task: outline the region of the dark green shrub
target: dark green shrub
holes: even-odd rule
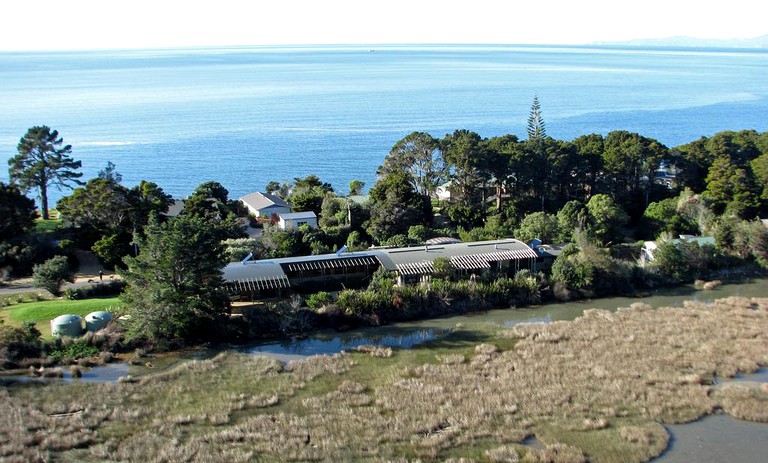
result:
[[[654,260],[649,267],[652,271],[656,271],[667,283],[689,283],[706,275],[716,266],[717,262],[716,252],[713,246],[706,245],[702,246],[695,242],[670,242],[662,242],[654,252]]]
[[[372,291],[383,290],[389,290],[393,287],[395,283],[396,273],[389,271],[383,267],[379,267],[374,273],[371,277],[371,281],[367,289]]]
[[[100,353],[100,349],[96,346],[92,345],[87,342],[81,341],[79,340],[60,347],[55,347],[50,351],[48,352],[48,356],[59,362],[64,359],[77,359],[96,356]]]
[[[0,242],[0,267],[7,267],[11,269],[11,276],[18,277],[28,276],[32,274],[34,264],[42,262],[54,256],[54,250],[50,243],[39,239],[29,239],[24,241],[14,242]]]
[[[91,298],[116,296],[122,293],[122,292],[125,287],[125,283],[121,280],[112,280],[104,283],[78,288],[69,288],[65,290],[64,294],[67,299],[74,300],[90,299]]]
[[[55,256],[42,264],[38,264],[33,267],[33,272],[34,284],[39,287],[45,289],[55,296],[61,295],[61,288],[65,282],[74,282],[75,278],[74,274],[70,268],[68,260],[65,256]]]
[[[42,344],[40,338],[40,332],[36,327],[34,322],[26,321],[19,327],[15,327],[5,326],[0,323],[0,368],[6,368],[15,366],[22,360],[26,358],[40,357],[42,350]]]
[[[326,292],[322,291],[309,295],[306,299],[306,303],[309,308],[314,309],[319,309],[334,302],[333,296]]]

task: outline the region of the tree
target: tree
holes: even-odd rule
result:
[[[603,245],[613,242],[621,241],[622,237],[622,230],[628,219],[628,215],[607,195],[601,194],[597,194],[590,199],[586,206],[588,213],[587,231],[589,235]]]
[[[61,288],[65,282],[75,282],[75,277],[69,266],[68,259],[64,256],[56,256],[40,264],[33,266],[33,280],[35,285],[45,289],[55,296],[61,295]]]
[[[280,183],[276,181],[270,181],[265,188],[265,192],[269,194],[273,194],[277,196],[282,199],[286,199],[288,197],[290,190],[290,185],[284,182]]]
[[[59,137],[58,131],[52,130],[46,126],[36,126],[29,129],[21,139],[17,147],[18,154],[9,160],[9,176],[12,181],[18,184],[24,192],[32,188],[38,189],[41,201],[41,210],[42,218],[47,220],[49,216],[48,209],[48,188],[54,186],[58,188],[71,188],[72,184],[83,184],[78,180],[83,174],[75,171],[81,168],[81,161],[74,161],[70,156],[72,145],[62,146],[64,139]]]
[[[6,240],[24,232],[33,226],[36,218],[36,209],[34,201],[25,196],[15,185],[10,185],[0,182],[0,241]]]
[[[663,160],[669,157],[667,147],[655,140],[625,131],[615,131],[608,134],[605,140],[605,147],[603,155],[605,169],[610,181],[609,190],[612,198],[631,211],[637,212],[636,217],[640,215],[649,202],[651,189],[655,181],[655,173]]]
[[[668,198],[658,202],[653,202],[649,204],[644,212],[643,221],[647,232],[650,237],[654,237],[658,236],[660,232],[664,232],[676,234],[674,225],[677,214],[677,198]]]
[[[507,135],[499,137],[494,137],[488,140],[484,145],[487,151],[485,155],[485,163],[488,167],[489,173],[493,176],[497,197],[497,211],[501,211],[505,203],[502,200],[503,192],[513,192],[508,199],[516,208],[523,206],[527,211],[525,205],[536,195],[535,191],[537,186],[539,161],[527,142],[520,142],[515,135]],[[498,195],[500,189],[502,195]]]
[[[485,151],[481,137],[477,133],[462,129],[446,135],[440,142],[440,147],[452,172],[451,178],[454,186],[458,192],[459,202],[466,206],[475,208],[479,210],[483,209],[483,186],[489,179],[487,172],[483,172],[481,168],[485,163]]]
[[[367,227],[367,231],[378,243],[382,243],[396,235],[406,235],[410,227],[414,225],[430,225],[432,217],[431,205],[428,198],[418,193],[408,179],[408,174],[400,170],[379,179],[370,192],[370,217]]]
[[[333,193],[333,188],[330,183],[323,182],[315,175],[310,175],[304,178],[294,178],[294,184],[287,201],[291,203],[292,210],[296,212],[307,211],[313,211],[319,216],[321,213],[323,201],[327,193]]]
[[[585,177],[590,167],[582,165],[585,159],[579,155],[576,145],[569,142],[556,140],[548,138],[535,143],[540,151],[539,156],[543,156],[539,165],[536,166],[536,184],[540,187],[539,195],[542,199],[542,210],[546,210],[555,211],[561,207],[568,199],[581,199],[585,197],[584,190]]]
[[[137,231],[142,230],[152,217],[159,218],[162,214],[166,213],[173,202],[171,195],[167,194],[156,183],[143,180],[130,190],[133,207],[134,225]]]
[[[546,196],[553,194],[552,187],[557,184],[556,179],[562,182],[568,178],[569,173],[564,174],[558,179],[557,169],[568,170],[564,166],[568,163],[563,163],[561,159],[569,157],[561,151],[565,150],[576,154],[576,147],[566,142],[559,142],[547,136],[544,121],[541,114],[540,102],[535,95],[527,123],[527,139],[525,145],[533,164],[530,171],[535,194],[541,201],[541,210],[545,210]]]
[[[610,294],[620,294],[632,288],[632,266],[627,262],[612,258],[606,250],[577,237],[576,241],[580,244],[571,244],[565,247],[555,261],[552,268],[552,279],[555,283],[556,298],[568,300],[571,296],[570,292],[575,290],[585,296],[598,296]]]
[[[57,204],[57,208],[61,216],[73,224],[79,231],[81,238],[85,240],[85,245],[90,246],[100,236],[111,234],[131,229],[132,207],[131,195],[128,189],[112,180],[104,178],[95,178],[90,180],[81,188],[74,189],[72,195],[62,198]]]
[[[229,311],[229,300],[223,289],[222,269],[226,263],[223,246],[218,235],[202,217],[181,216],[163,223],[152,219],[145,229],[145,237],[139,237],[139,256],[125,258],[126,269],[118,271],[127,285],[122,297],[130,318],[128,327],[132,336],[149,340],[177,340],[210,339],[215,337],[217,324],[225,321]]]
[[[355,179],[356,180],[352,180],[349,184],[349,195],[351,196],[358,195],[362,194],[362,191],[365,186],[365,182]]]
[[[224,219],[230,212],[234,212],[235,206],[228,198],[229,191],[221,184],[215,181],[208,181],[199,185],[185,201],[183,214],[197,216],[215,221]]]
[[[551,214],[542,211],[528,214],[521,222],[519,227],[515,232],[515,237],[519,240],[528,243],[537,238],[546,243],[552,243],[556,241],[561,234],[557,217]]]
[[[400,170],[406,171],[409,175],[410,182],[419,193],[426,196],[433,196],[437,186],[444,180],[447,173],[445,164],[439,148],[439,141],[426,132],[413,132],[402,139],[395,144],[386,158],[383,165],[379,168],[377,174],[384,175]]]
[[[755,184],[754,178],[748,164],[744,167],[734,164],[728,157],[718,157],[711,166],[707,178],[707,187],[704,194],[713,201],[713,209],[718,213],[726,212],[731,215],[743,218],[753,217],[760,205],[759,195],[760,191]]]
[[[106,166],[103,170],[99,171],[98,176],[99,179],[103,179],[110,180],[116,183],[122,183],[122,174],[117,172],[115,164],[110,161],[108,161]]]
[[[431,230],[427,227],[423,225],[415,225],[408,228],[408,237],[413,243],[420,244],[424,243],[431,238]]]
[[[244,227],[238,220],[236,214],[238,203],[229,199],[227,189],[218,182],[208,181],[198,186],[192,194],[185,201],[182,215],[190,217],[197,217],[203,219],[213,231],[217,233],[221,240],[233,238],[240,238],[245,236]]]
[[[283,230],[276,226],[269,225],[265,225],[263,234],[261,238],[262,256],[266,258],[278,258],[299,256],[308,254],[312,251],[308,243],[304,241],[304,232],[301,228],[293,230]]]
[[[657,271],[667,282],[676,283],[691,282],[705,274],[715,259],[714,248],[709,245],[700,246],[696,241],[668,241],[660,244],[654,252],[654,258],[650,267]]]
[[[546,130],[544,121],[542,117],[540,103],[537,95],[534,97],[529,116],[527,120],[527,134],[529,140],[542,140],[547,138]]]
[[[575,200],[571,200],[564,204],[562,208],[557,213],[558,226],[560,230],[560,234],[559,238],[560,242],[572,242],[574,235],[584,230],[588,215],[587,209],[581,201]]]
[[[751,221],[724,219],[719,223],[715,233],[716,240],[718,247],[738,256],[743,259],[754,258],[756,262],[764,268],[768,268],[768,231],[761,221],[757,220]]]
[[[692,142],[674,148],[670,154],[671,162],[679,171],[676,177],[677,185],[682,188],[690,188],[694,191],[703,191],[706,187],[705,181],[708,171],[716,156],[707,150],[707,137],[703,137]]]
[[[573,143],[576,147],[577,153],[580,158],[579,164],[582,168],[582,179],[585,196],[583,201],[588,201],[591,196],[596,193],[598,182],[603,165],[604,139],[601,134],[590,134],[580,136],[573,140]]]
[[[485,152],[484,164],[483,168],[491,174],[492,182],[494,186],[496,199],[496,209],[501,211],[503,202],[503,196],[508,190],[510,178],[513,174],[512,168],[512,160],[519,156],[522,151],[518,138],[512,134],[499,137],[495,137],[483,141]]]
[[[762,185],[761,198],[765,204],[768,199],[768,151],[750,162],[750,166],[754,176],[757,185]]]

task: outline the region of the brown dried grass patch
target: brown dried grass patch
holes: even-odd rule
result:
[[[726,412],[734,417],[750,421],[768,423],[768,384],[751,382],[731,382],[720,385],[716,390],[715,399],[719,401],[722,407]]]
[[[64,386],[44,395],[32,388],[0,394],[0,416],[10,417],[0,435],[3,459],[36,459],[47,452],[61,460],[174,461],[221,461],[223,454],[233,461],[327,461],[419,459],[431,461],[462,454],[498,462],[524,451],[523,461],[585,461],[585,454],[593,461],[644,461],[663,451],[667,437],[659,422],[690,422],[720,405],[734,411],[737,403],[752,403],[752,396],[719,389],[712,395],[711,378],[752,371],[768,363],[768,299],[734,299],[711,304],[693,303],[677,308],[651,309],[640,303],[616,312],[590,311],[573,322],[519,325],[501,335],[509,339],[485,339],[450,347],[406,349],[387,359],[355,354],[323,356],[281,366],[278,362],[261,357],[224,354],[213,359],[187,363],[129,384]],[[550,446],[542,450],[515,446],[534,433]],[[72,442],[45,441],[49,432],[59,432]],[[66,412],[83,409],[76,417],[52,418],[47,413]],[[92,408],[94,396],[103,405]]]

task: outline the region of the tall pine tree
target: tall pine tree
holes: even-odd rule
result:
[[[38,189],[41,201],[41,211],[43,219],[48,219],[48,188],[51,186],[71,188],[73,183],[79,185],[83,184],[79,179],[83,174],[75,171],[81,167],[81,162],[73,160],[70,156],[72,146],[68,145],[62,146],[64,139],[59,137],[58,131],[52,130],[46,126],[38,126],[28,129],[27,133],[21,138],[17,148],[19,154],[9,160],[9,177],[14,182],[24,191],[34,188]]]
[[[529,140],[542,140],[547,137],[545,123],[542,117],[540,103],[538,97],[534,95],[534,97],[527,123],[527,133]]]

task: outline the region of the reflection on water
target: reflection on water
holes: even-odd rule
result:
[[[284,361],[303,358],[315,355],[332,354],[347,350],[352,350],[363,345],[378,345],[406,349],[410,348],[417,344],[432,340],[444,335],[451,330],[447,328],[407,328],[403,329],[395,326],[378,327],[375,331],[365,330],[357,330],[352,332],[328,334],[322,333],[305,338],[292,338],[272,343],[251,345],[236,347],[237,351],[250,354],[268,355]]]
[[[73,377],[71,371],[66,368],[62,368],[63,374],[63,378],[45,378],[22,375],[3,378],[7,381],[30,382],[60,382],[64,381],[92,383],[117,382],[118,379],[129,374],[129,366],[125,363],[114,363],[87,369],[81,369],[82,374],[79,378]]]

